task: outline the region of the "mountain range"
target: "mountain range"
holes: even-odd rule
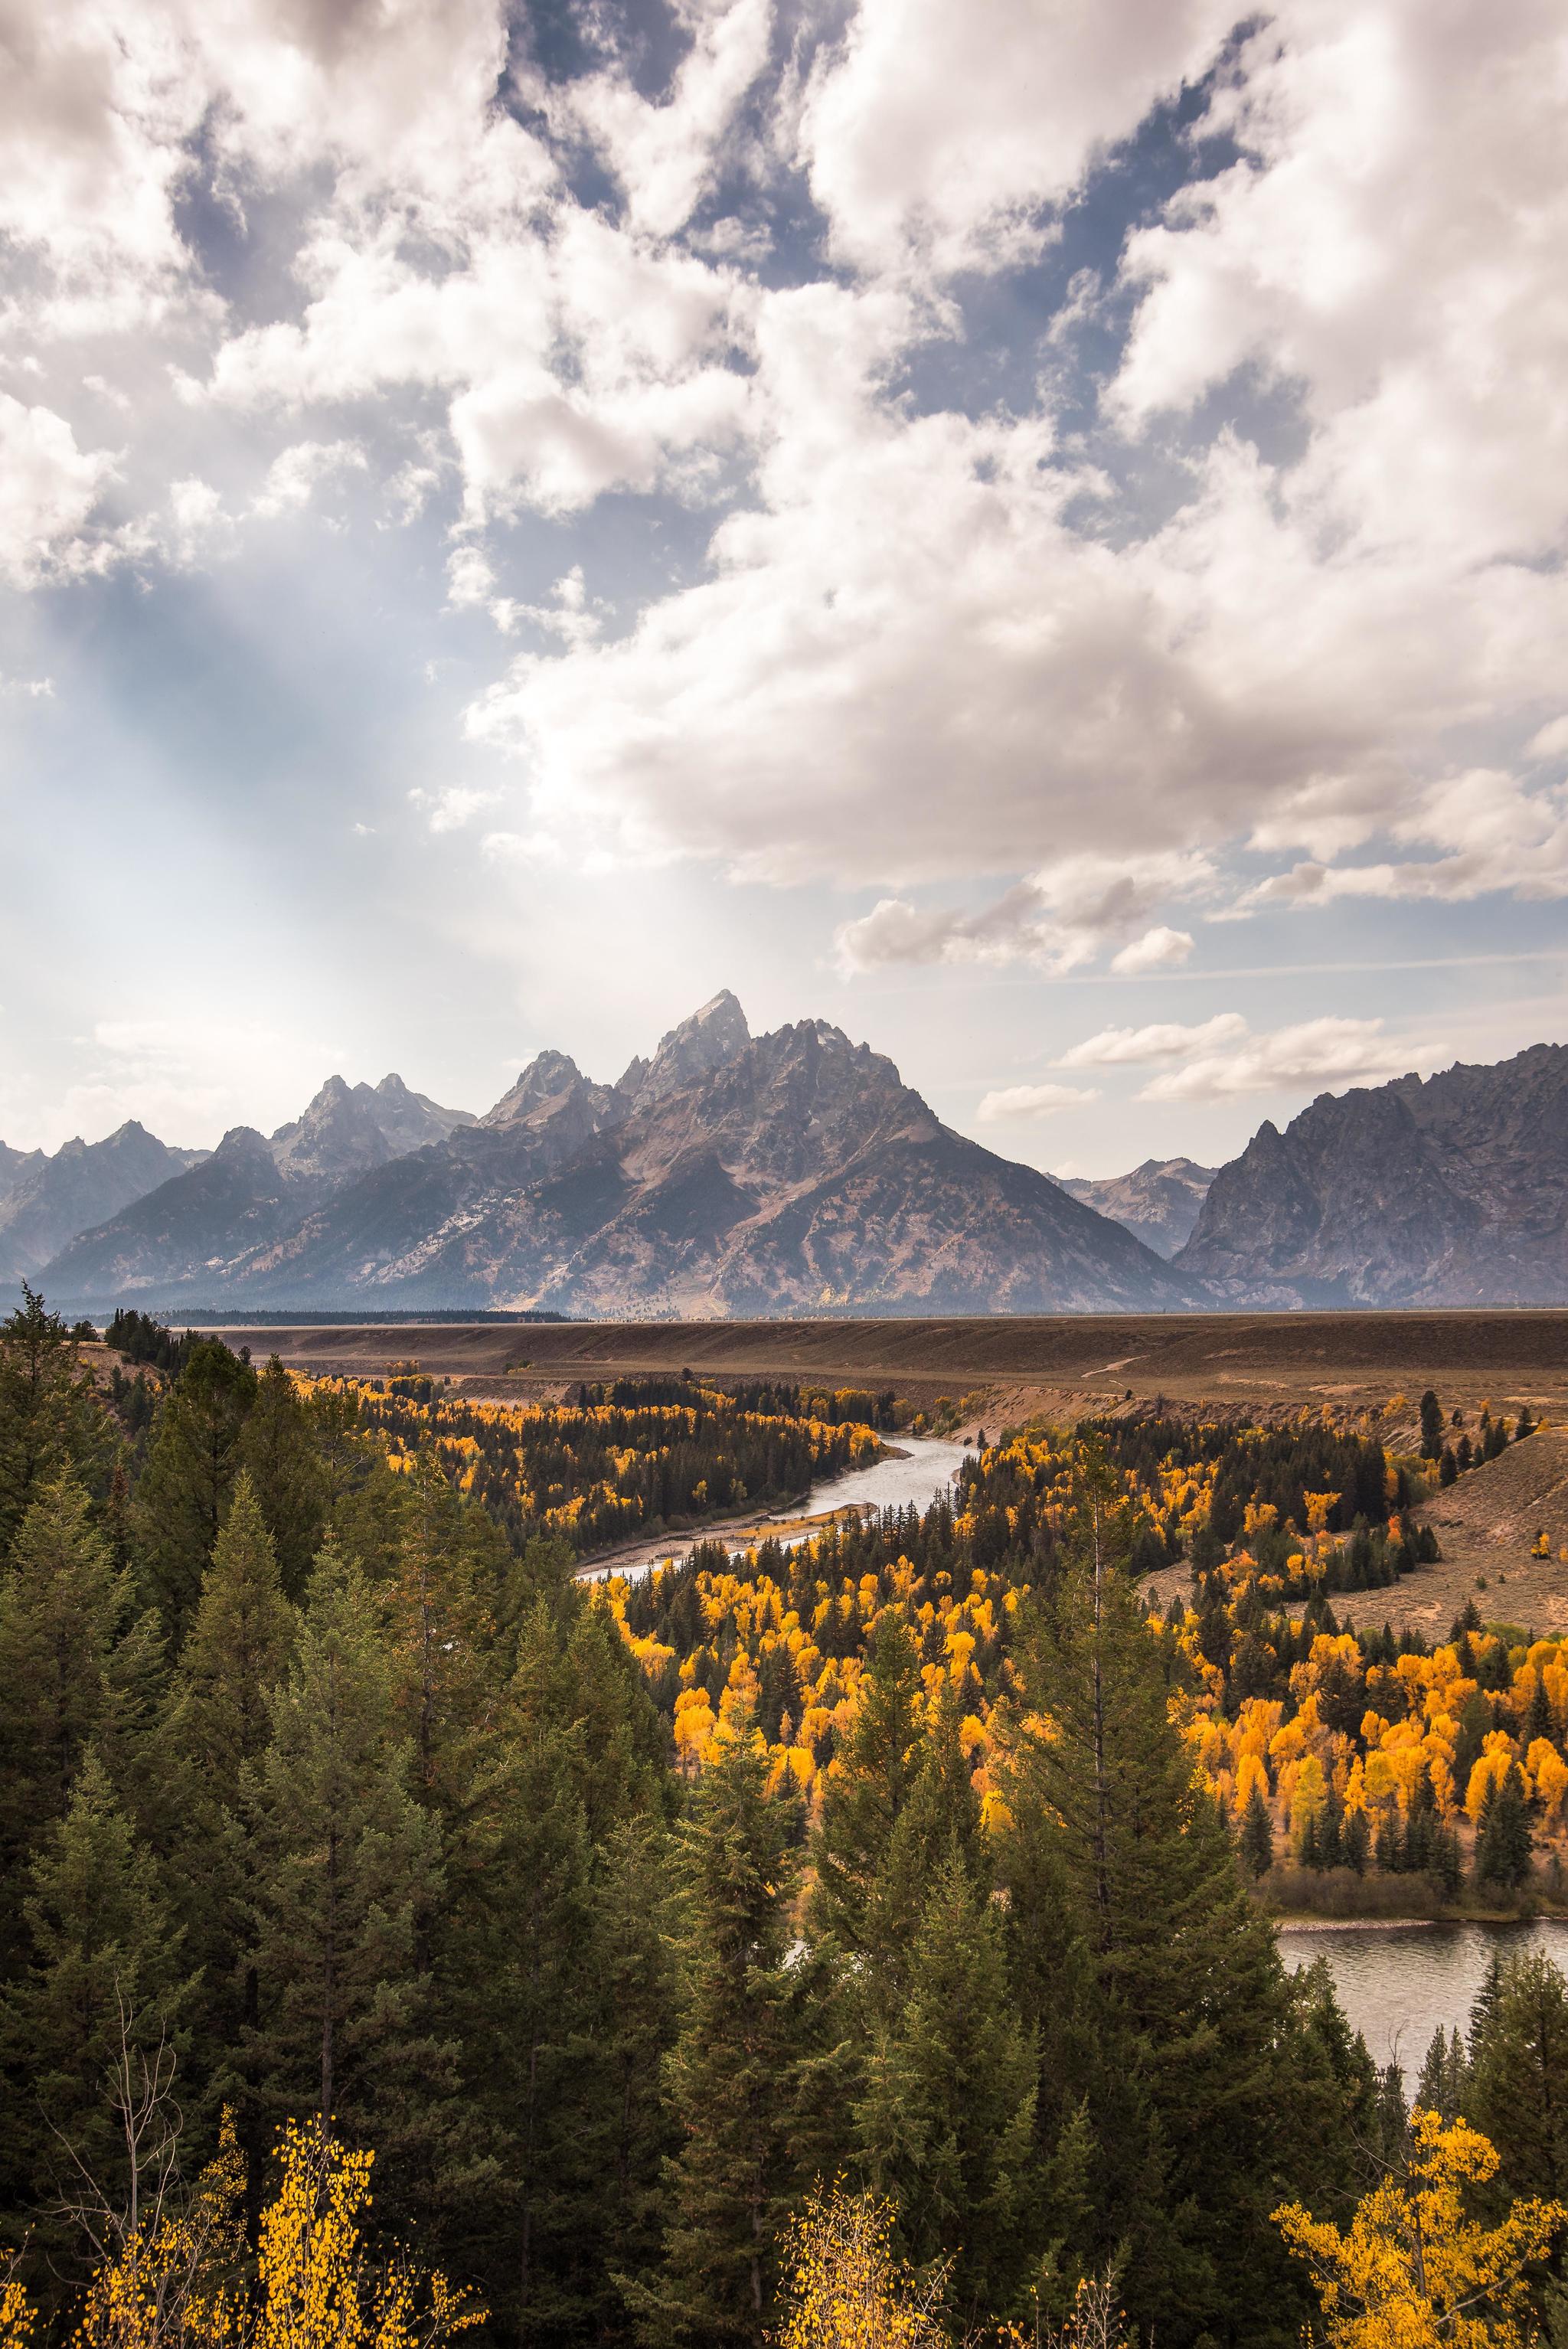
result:
[[[131,1120],[99,1143],[88,1144],[78,1137],[67,1142],[52,1156],[37,1151],[24,1154],[0,1146],[0,1282],[14,1285],[38,1273],[74,1235],[103,1223],[134,1201],[191,1168],[205,1153],[170,1148]]]
[[[1202,1309],[1214,1307],[1542,1302],[1568,1300],[1568,1048],[1541,1045],[1508,1062],[1320,1098],[1283,1131],[1266,1122],[1240,1157],[1216,1172],[1184,1158],[1151,1160],[1118,1179],[1056,1178],[1001,1157],[944,1125],[888,1060],[818,1019],[753,1036],[735,996],[722,992],[608,1084],[586,1077],[564,1053],[542,1051],[482,1117],[445,1108],[389,1075],[375,1086],[330,1078],[300,1117],[268,1135],[236,1126],[211,1153],[171,1150],[133,1123],[98,1145],[71,1142],[51,1157],[0,1149],[0,1280],[27,1278],[74,1311],[133,1302],[164,1309],[531,1309],[602,1318]]]
[[[387,1140],[387,1103],[412,1101],[394,1079],[373,1090],[330,1080],[298,1122],[270,1137],[238,1127],[208,1156],[71,1239],[41,1272],[46,1295],[78,1305],[130,1301],[244,1306],[515,1306],[587,1315],[764,1315],[782,1312],[1179,1309],[1192,1302],[1187,1286],[1130,1233],[1070,1197],[1043,1174],[1003,1159],[944,1126],[889,1061],[824,1021],[802,1021],[755,1038],[734,995],[722,992],[610,1084],[590,1080],[562,1052],[542,1051],[480,1119],[418,1103],[432,1128],[410,1149]]]
[[[1102,1215],[1122,1225],[1164,1258],[1172,1258],[1191,1236],[1216,1171],[1183,1156],[1164,1160],[1148,1159],[1126,1175],[1099,1179],[1057,1177],[1062,1187]]]

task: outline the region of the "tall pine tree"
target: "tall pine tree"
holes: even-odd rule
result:
[[[919,2265],[944,2257],[954,2259],[953,2303],[965,2325],[1027,2313],[1027,2294],[1047,2247],[1039,2231],[1043,2208],[1034,2130],[1037,2057],[1009,1979],[1004,1921],[956,1847],[934,1867],[912,1947],[906,1998],[877,2029],[854,2118],[857,2149],[867,2181],[894,2200],[905,2251]]]
[[[1543,1951],[1522,1953],[1503,1965],[1495,1996],[1472,2042],[1470,2072],[1465,2093],[1464,2116],[1498,2148],[1504,2184],[1511,2196],[1568,2200],[1568,1982]]]
[[[116,1572],[106,1542],[92,1524],[88,1498],[81,1485],[67,1478],[40,1490],[17,1532],[10,1570],[0,1580],[0,1969],[15,1954],[27,1854],[67,1813],[71,1787],[89,1738],[123,1743],[115,1715],[119,1692],[116,1660],[131,1599],[129,1577]],[[140,1661],[145,1640],[132,1654],[133,1664]],[[139,1675],[129,1673],[134,1694]]]
[[[67,1475],[101,1495],[106,1488],[115,1452],[113,1433],[90,1370],[81,1361],[77,1339],[24,1281],[22,1304],[0,1324],[0,1562],[4,1558],[27,1511],[43,1488]]]
[[[848,1951],[861,1952],[865,1945],[868,1909],[892,1835],[918,1776],[922,1758],[924,1702],[917,1651],[899,1615],[889,1609],[876,1626],[860,1685],[857,1710],[849,1733],[823,1781],[820,1816],[813,1848],[814,1879],[810,1920],[817,1936],[832,1935]]]
[[[179,1806],[169,1837],[188,1946],[203,1965],[202,1985],[193,2022],[198,2054],[216,2093],[210,2105],[236,2093],[232,2068],[242,2030],[257,2025],[259,1977],[241,1955],[248,1938],[245,1870],[239,1826],[246,1768],[257,1763],[273,1735],[268,1696],[284,1677],[296,1631],[296,1615],[283,1594],[273,1546],[246,1475],[242,1471],[201,1592],[192,1625],[175,1673],[162,1743]]]
[[[101,1762],[88,1747],[67,1810],[35,1860],[26,1911],[29,1944],[26,1969],[0,1999],[0,2037],[10,2089],[4,2162],[9,2200],[39,2227],[41,2246],[53,2260],[68,2257],[77,2233],[63,2214],[75,2205],[128,2214],[137,2193],[150,2183],[142,2166],[157,2167],[174,2118],[167,2098],[185,2042],[181,2015],[192,1991],[181,1938],[150,1856],[118,1803]],[[139,2149],[126,2124],[150,2088],[156,2093]]]
[[[301,1595],[322,1536],[329,1501],[329,1475],[317,1439],[315,1419],[275,1353],[261,1372],[237,1447],[238,1469],[248,1477],[254,1499],[273,1544],[284,1590],[293,1599]]]
[[[1291,2033],[1286,1983],[1269,1925],[1244,1892],[1230,1837],[1170,1718],[1161,1649],[1150,1636],[1125,1569],[1131,1545],[1130,1510],[1118,1478],[1092,1454],[1078,1475],[1061,1578],[1024,1658],[1027,1714],[1017,1731],[1010,1802],[1034,1810],[1056,1852],[1064,1897],[1092,1971],[1098,2046],[1088,2103],[1098,2147],[1096,2197],[1105,2253],[1129,2242],[1129,2313],[1176,2344],[1207,2331],[1222,2339],[1292,2337],[1297,2305],[1269,2212],[1293,2190],[1292,2151],[1275,2119],[1291,2095]]]
[[[416,2198],[440,2150],[449,2097],[450,2055],[428,2030],[429,1984],[416,1961],[418,1940],[442,1890],[438,1828],[410,1791],[412,1752],[396,1720],[389,1664],[370,1593],[357,1568],[329,1549],[316,1562],[289,1672],[270,1698],[271,1740],[256,1764],[242,1765],[251,1936],[246,1959],[258,1976],[259,2021],[243,2034],[248,2067],[263,2113],[275,2118],[314,2110],[349,2140],[376,2146],[397,2189]]]
[[[201,1581],[222,1526],[238,1467],[241,1433],[254,1397],[257,1378],[248,1363],[214,1338],[196,1341],[178,1379],[160,1404],[145,1468],[134,1494],[130,1516],[133,1550],[145,1594],[159,1609],[166,1629],[178,1648],[197,1602]]]
[[[657,2276],[629,2293],[644,2341],[759,2345],[772,2313],[779,2233],[803,2185],[821,2166],[821,2095],[811,2076],[812,2057],[820,2054],[819,1986],[811,1963],[791,1958],[790,1910],[796,1882],[790,1810],[768,1792],[766,1748],[753,1723],[722,1723],[681,1832],[688,1909],[683,2023],[666,2069],[681,2143],[667,2173],[670,2213]]]

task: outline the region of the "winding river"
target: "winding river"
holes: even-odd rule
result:
[[[1542,1949],[1568,1972],[1568,1921],[1507,1925],[1419,1923],[1369,1927],[1283,1927],[1277,1939],[1284,1961],[1292,1969],[1326,1958],[1350,2025],[1363,2033],[1377,2064],[1399,2063],[1412,2089],[1435,2029],[1464,2029],[1494,1949],[1508,1952]],[[799,1528],[803,1517],[822,1516],[851,1504],[884,1508],[925,1507],[952,1482],[967,1449],[953,1441],[899,1434],[888,1457],[812,1486],[806,1501],[774,1522],[790,1524],[787,1545],[808,1537]],[[719,1525],[641,1545],[636,1550],[584,1570],[584,1579],[612,1573],[635,1577],[685,1555],[697,1540],[723,1539],[736,1551],[752,1545],[769,1528],[768,1519],[727,1526]]]
[[[927,1507],[952,1480],[965,1456],[973,1456],[965,1445],[953,1441],[900,1433],[890,1440],[894,1449],[872,1464],[813,1485],[805,1500],[786,1513],[727,1525],[722,1522],[640,1544],[579,1571],[579,1580],[598,1580],[612,1575],[634,1578],[659,1566],[682,1559],[698,1541],[723,1541],[737,1554],[755,1544],[778,1525],[789,1524],[795,1530],[779,1537],[786,1547],[808,1537],[813,1526],[801,1530],[802,1519],[822,1517],[851,1505],[876,1508]]]

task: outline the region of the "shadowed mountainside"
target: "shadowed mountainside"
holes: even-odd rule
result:
[[[135,1121],[129,1121],[102,1141],[89,1145],[78,1137],[67,1142],[55,1154],[5,1152],[10,1165],[8,1180],[0,1195],[0,1282],[33,1278],[73,1235],[113,1216],[127,1205],[201,1161],[207,1154],[169,1147]]]
[[[1175,1268],[1205,1286],[1217,1300],[1263,1306],[1553,1304],[1568,1300],[1568,1047],[1541,1044],[1495,1066],[1459,1064],[1426,1081],[1408,1074],[1381,1087],[1319,1097],[1282,1132],[1266,1120],[1241,1156],[1215,1174],[1191,1239],[1174,1260]]]

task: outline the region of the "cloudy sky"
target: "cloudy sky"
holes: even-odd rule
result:
[[[292,1115],[331,1068],[484,1107],[546,1042],[604,1077],[721,984],[763,1025],[819,1013],[889,1052],[951,1123],[1037,1164],[1097,1174],[1178,1151],[1216,1162],[1320,1091],[1568,1035],[1568,44],[1560,0],[1294,0],[1238,22],[1222,0],[0,0],[0,1137],[31,1146],[138,1117],[182,1143]]]

